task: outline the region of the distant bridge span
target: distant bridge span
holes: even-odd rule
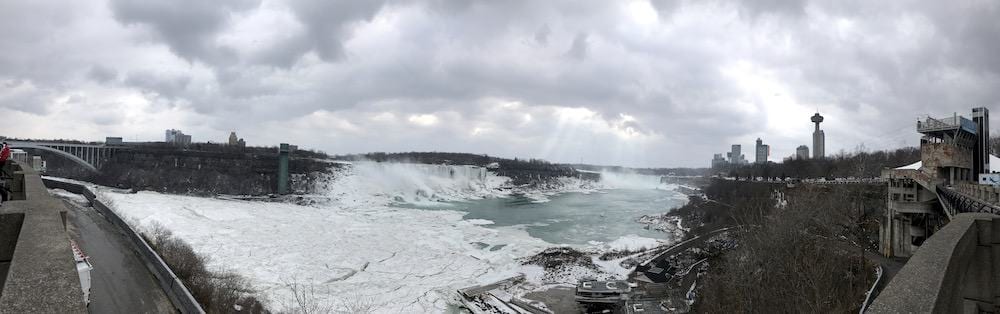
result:
[[[99,169],[106,159],[112,156],[119,150],[128,149],[127,147],[119,146],[111,146],[104,144],[82,144],[51,142],[19,141],[8,141],[12,148],[19,149],[36,149],[51,152],[66,158],[76,163],[93,172],[99,172]]]

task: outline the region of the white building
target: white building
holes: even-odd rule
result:
[[[191,136],[185,134],[180,130],[173,129],[169,129],[165,131],[165,142],[170,143],[185,145],[191,144]]]
[[[808,146],[804,145],[801,145],[797,147],[796,152],[796,156],[795,154],[796,159],[800,159],[804,160],[805,159],[809,159],[809,150]]]

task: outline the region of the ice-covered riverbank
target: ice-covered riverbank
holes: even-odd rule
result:
[[[393,207],[392,202],[428,202],[508,196],[512,189],[501,188],[505,178],[452,169],[415,169],[393,164],[383,164],[336,174],[326,182],[329,202],[310,206],[169,195],[150,192],[129,193],[98,187],[99,193],[118,213],[140,229],[160,224],[192,245],[196,251],[210,258],[208,265],[232,270],[247,277],[276,310],[293,306],[291,286],[311,286],[320,300],[336,308],[341,303],[360,299],[373,301],[381,312],[443,312],[455,301],[455,289],[525,273],[534,287],[575,281],[575,276],[602,274],[619,277],[628,271],[618,266],[599,260],[591,270],[560,275],[547,274],[537,265],[522,265],[524,259],[555,245],[531,236],[520,226],[492,226],[489,220],[463,220],[463,213],[455,210],[427,210]],[[663,242],[624,234],[620,239],[609,243],[593,242],[576,248],[595,252],[655,245]]]

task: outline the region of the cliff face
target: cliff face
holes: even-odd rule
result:
[[[277,169],[278,161],[276,153],[262,154],[258,152],[214,152],[183,150],[179,149],[171,150],[139,148],[120,152],[110,158],[102,167],[99,174],[88,173],[67,162],[50,163],[49,175],[69,177],[108,186],[172,193],[202,195],[228,194],[241,195],[263,195],[277,193]],[[328,172],[336,165],[309,158],[295,158],[294,154],[289,163],[290,181],[293,192],[312,193],[313,182],[321,172]],[[47,160],[59,159],[55,157]]]

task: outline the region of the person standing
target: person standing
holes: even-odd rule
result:
[[[7,161],[10,157],[11,152],[9,144],[7,142],[3,142],[2,145],[2,150],[0,150],[0,166],[1,166],[5,165]]]
[[[7,180],[3,180],[8,176],[6,172],[6,168],[7,162],[10,157],[10,148],[8,143],[4,141],[2,144],[2,148],[0,148],[0,203],[8,201],[9,197],[9,191],[7,185]]]

